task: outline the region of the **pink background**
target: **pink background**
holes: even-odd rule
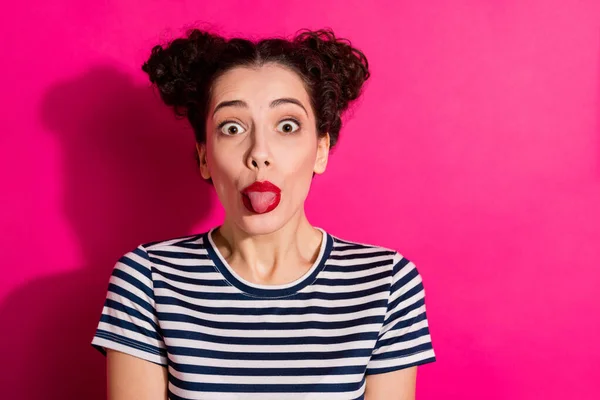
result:
[[[393,247],[417,264],[425,282],[431,331],[439,361],[419,368],[418,399],[600,399],[600,297],[600,3],[596,1],[308,1],[130,1],[97,2],[36,0],[15,2],[0,17],[2,43],[1,185],[2,278],[0,284],[1,399],[102,399],[105,395],[104,358],[89,346],[103,304],[108,276],[117,257],[140,243],[206,230],[219,222],[223,214],[209,186],[204,184],[195,171],[192,134],[184,121],[176,121],[150,89],[140,66],[154,44],[181,34],[183,28],[207,21],[220,33],[258,36],[292,34],[296,29],[330,27],[366,52],[374,75],[344,128],[327,173],[316,180],[306,208],[313,223],[343,238]]]

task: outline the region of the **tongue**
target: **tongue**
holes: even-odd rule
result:
[[[272,192],[247,192],[247,195],[252,205],[253,210],[258,213],[264,213],[273,202],[276,196],[276,194]]]

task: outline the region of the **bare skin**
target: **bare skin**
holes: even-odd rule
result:
[[[381,374],[367,376],[366,383],[365,400],[415,400],[417,366],[400,370]]]
[[[252,283],[267,285],[288,284],[305,274],[315,260],[320,249],[322,233],[310,224],[304,212],[304,204],[309,191],[313,173],[322,174],[326,169],[329,153],[329,135],[317,136],[315,116],[310,104],[310,99],[302,81],[295,73],[279,65],[268,64],[257,68],[235,68],[222,75],[213,85],[212,96],[206,123],[206,143],[197,144],[201,175],[206,179],[211,178],[218,196],[226,212],[225,220],[219,229],[214,232],[213,239],[221,254],[240,277]],[[138,399],[167,399],[167,373],[164,367],[115,351],[110,351],[108,358],[108,374],[109,400]],[[366,379],[366,400],[413,400],[415,395],[416,366],[398,371],[370,376]],[[246,209],[240,199],[242,189],[254,182],[268,180],[282,189],[281,202],[275,210],[265,214],[253,214]]]
[[[167,400],[167,368],[128,354],[113,350],[107,349],[107,371],[108,389],[107,394],[109,400]]]

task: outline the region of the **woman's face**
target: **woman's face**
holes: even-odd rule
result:
[[[200,158],[201,175],[206,179],[211,178],[218,196],[226,211],[226,218],[248,234],[267,234],[279,229],[292,219],[301,217],[304,212],[304,203],[310,188],[313,173],[323,173],[327,162],[329,147],[329,136],[317,138],[315,117],[310,105],[310,99],[301,79],[296,73],[277,64],[267,64],[258,68],[240,67],[228,71],[213,83],[206,123],[206,143],[197,145]]]

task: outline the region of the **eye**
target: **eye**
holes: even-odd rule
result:
[[[283,133],[290,134],[296,132],[300,127],[300,123],[292,119],[288,119],[279,123],[277,127],[277,129]]]
[[[238,123],[232,122],[226,122],[219,125],[220,129],[223,134],[231,136],[238,135],[245,132],[244,128]]]

